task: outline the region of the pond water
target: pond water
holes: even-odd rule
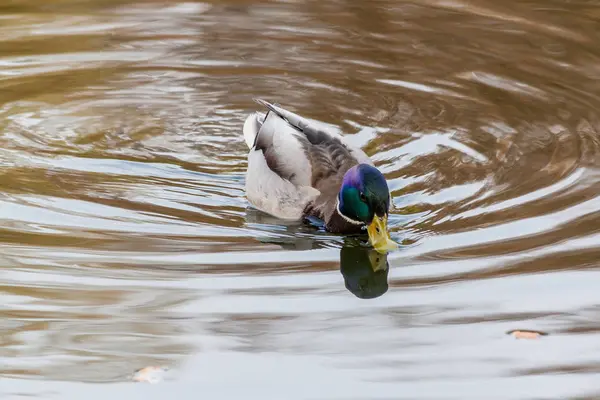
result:
[[[165,399],[591,399],[600,397],[600,271],[600,4],[584,0],[476,1],[442,0],[222,1],[188,2],[143,0],[25,0],[3,2],[0,10],[0,397],[54,399]],[[260,109],[252,98],[260,97],[339,130],[365,150],[388,179],[393,198],[392,237],[403,245],[384,260],[347,239],[300,224],[284,223],[253,210],[243,196],[247,149],[240,130],[247,114]],[[166,380],[156,385],[130,382],[130,373],[149,364],[170,367]],[[506,333],[516,328],[548,332],[537,340],[518,340]]]

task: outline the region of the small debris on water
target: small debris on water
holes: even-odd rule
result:
[[[539,331],[527,330],[513,330],[506,333],[510,335],[511,335],[517,339],[537,339],[541,336],[546,336],[549,334],[544,332]]]
[[[133,375],[132,380],[136,382],[141,382],[154,384],[159,382],[163,380],[163,376],[168,369],[169,368],[157,366],[149,366],[135,371]]]

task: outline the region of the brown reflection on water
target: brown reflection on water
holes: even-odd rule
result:
[[[0,396],[27,395],[69,398],[141,395],[143,389],[126,382],[128,374],[147,365],[173,366],[176,383],[143,396],[194,398],[199,389],[208,397],[310,398],[389,398],[390,393],[409,393],[408,398],[490,398],[490,392],[504,399],[593,397],[599,390],[597,376],[597,289],[599,250],[600,51],[597,45],[600,6],[590,1],[313,1],[215,1],[30,0],[0,4],[0,328]],[[340,130],[365,149],[388,178],[395,208],[390,220],[394,238],[405,245],[381,267],[355,242],[300,224],[279,221],[249,208],[243,193],[247,151],[240,130],[246,115],[257,109],[253,97],[264,98]],[[515,341],[503,334],[517,328],[551,333],[538,341]],[[111,383],[82,389],[79,382]]]

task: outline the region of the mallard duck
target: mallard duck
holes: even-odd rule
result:
[[[249,148],[245,190],[248,201],[256,208],[277,218],[289,220],[304,220],[317,218],[323,222],[326,231],[343,234],[356,234],[367,230],[370,244],[381,254],[397,248],[397,244],[390,239],[387,223],[391,198],[386,180],[370,159],[361,149],[351,145],[340,134],[329,132],[300,116],[263,100],[256,98],[256,102],[267,108],[266,114],[255,112],[248,116],[243,127],[244,139]]]

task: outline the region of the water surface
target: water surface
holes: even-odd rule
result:
[[[0,4],[0,367],[0,395],[5,399],[157,398],[382,399],[592,399],[600,393],[598,264],[600,259],[600,47],[600,6],[588,1],[348,1],[220,1],[28,0]],[[402,248],[383,260],[349,239],[268,217],[249,207],[243,192],[247,150],[240,130],[246,116],[259,107],[252,99],[262,97],[339,130],[368,153],[389,181],[394,205],[391,227]],[[149,364],[170,366],[170,378],[158,386],[129,383],[130,373]],[[513,329],[534,329],[550,333],[537,341],[517,340],[504,333]]]

